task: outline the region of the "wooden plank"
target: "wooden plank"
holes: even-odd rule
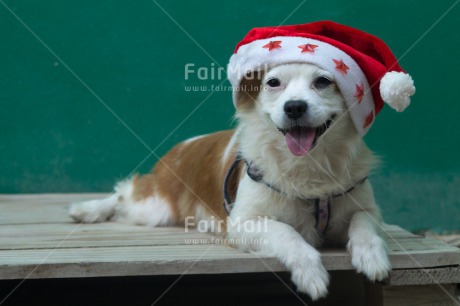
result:
[[[457,247],[460,247],[460,233],[449,234],[447,235],[443,234],[441,235],[430,232],[425,233],[425,235],[426,237],[435,238],[443,241],[449,244],[450,245]]]
[[[424,306],[431,305],[446,306],[450,305],[455,306],[459,305],[459,301],[455,294],[456,286],[451,284],[445,285],[430,285],[408,286],[388,286],[377,284],[366,283],[366,305],[381,306],[391,306],[424,305]]]
[[[285,270],[276,259],[257,256],[226,247],[212,235],[195,232],[185,233],[183,228],[151,228],[118,223],[84,224],[74,224],[67,214],[67,202],[92,199],[105,196],[101,194],[52,195],[40,195],[0,196],[0,278],[23,278],[36,268],[31,278],[51,277],[117,276],[196,273],[219,273],[277,271]],[[390,259],[394,269],[405,269],[430,268],[460,265],[460,250],[437,240],[425,238],[411,234],[394,225],[384,225],[390,252]],[[331,271],[352,270],[350,255],[343,249],[332,249],[324,248],[322,252],[322,259],[326,268]]]
[[[202,245],[218,243],[222,242],[218,236],[192,231],[185,233],[183,228],[152,228],[115,223],[87,224],[43,224],[21,225],[0,226],[0,250],[50,249],[69,248],[93,248],[104,247],[176,245],[198,244]],[[394,268],[406,268],[433,267],[460,264],[460,255],[459,250],[434,239],[415,238],[417,242],[401,242],[402,247],[410,245],[410,250],[392,249],[390,256]],[[349,260],[349,254],[343,249],[328,249],[323,249],[323,254],[340,253]],[[343,269],[348,269],[350,265],[346,264]]]
[[[404,250],[407,251],[429,249],[435,248],[450,249],[458,249],[451,246],[440,240],[431,238],[419,237],[415,237],[413,238],[405,238],[391,239],[387,240],[387,243],[390,248],[394,248],[395,251],[400,251]]]
[[[0,255],[0,279],[35,278],[80,277],[111,276],[156,275],[193,274],[259,272],[276,272],[287,271],[277,259],[250,253],[246,253],[221,245],[180,245],[177,246],[112,247],[44,250],[36,250],[2,251]],[[322,260],[325,268],[331,271],[352,270],[351,259],[345,251],[329,251],[323,253]],[[32,275],[28,275],[31,271],[35,271]]]
[[[385,284],[398,286],[405,285],[414,285],[437,284],[449,284],[460,283],[460,266],[453,266],[455,267],[434,268],[412,269],[406,269],[400,270],[396,269],[392,270],[389,277],[385,280]]]
[[[245,266],[244,260],[251,259],[251,265],[255,259],[257,260],[262,259],[277,271],[285,271],[285,269],[279,264],[277,260],[268,257],[250,253],[246,253],[223,245],[208,245],[190,244],[192,245],[125,247],[74,248],[47,250],[25,250],[3,251],[0,254],[0,268],[5,269],[9,266],[38,265],[55,263],[61,265],[76,263],[137,263],[144,262],[150,265],[167,266],[172,263],[179,263],[180,267],[182,262],[193,261],[195,260],[218,263],[223,267],[232,268],[226,264],[228,260],[242,260],[240,269],[249,272],[255,268],[250,265]],[[350,269],[351,265],[348,254],[343,251],[329,251],[324,257],[323,261],[327,268],[332,270],[344,268]],[[276,265],[272,264],[276,261]]]
[[[150,247],[88,248],[70,249],[42,250],[5,251],[0,253],[0,279],[37,278],[57,278],[80,277],[160,275],[227,273],[285,271],[284,267],[275,259],[257,256],[250,253],[245,253],[220,245],[189,245],[187,246],[162,246]]]
[[[92,247],[104,247],[163,245],[183,245],[189,243],[194,240],[202,244],[210,244],[215,243],[218,237],[211,235],[197,232],[196,230],[190,230],[187,234],[183,228],[167,227],[152,228],[141,226],[134,226],[126,224],[114,223],[84,224],[66,223],[68,224],[32,224],[6,225],[0,226],[0,250],[39,249],[69,248]]]
[[[34,194],[8,195],[0,194],[0,224],[23,224],[46,223],[65,223],[73,221],[68,215],[67,209],[70,202],[82,201],[101,198],[105,197],[108,194],[96,193],[94,194]]]
[[[185,240],[200,238],[200,244],[207,244],[214,243],[219,238],[212,235],[199,233],[193,230],[186,234],[184,228],[177,227],[161,228],[152,228],[141,226],[135,226],[119,223],[80,224],[68,223],[60,224],[24,224],[0,225],[0,250],[17,249],[48,248],[88,247],[111,246],[146,245],[185,244]],[[414,238],[402,238],[395,240],[390,240],[388,244],[392,254],[423,253],[435,251],[440,252],[455,252],[459,250],[438,240],[429,238],[416,237]]]
[[[384,236],[388,241],[392,238],[411,238],[422,237],[404,230],[400,227],[396,225],[384,224],[383,227],[383,232]]]
[[[286,271],[275,258],[260,257],[254,254],[241,252],[223,245],[208,245],[193,244],[189,245],[169,245],[149,246],[74,248],[0,251],[0,278],[18,278],[25,277],[30,270],[37,266],[40,272],[38,277],[80,277],[74,266],[84,265],[87,276],[121,276],[132,275],[129,268],[130,263],[137,267],[143,267],[147,272],[140,275],[173,274],[179,274],[184,273],[189,264],[196,261],[201,263],[186,273],[222,273],[245,272]],[[322,261],[327,270],[353,270],[349,254],[343,250],[324,250],[322,254]],[[395,268],[400,268],[408,265],[407,259],[391,256],[392,263]],[[409,261],[410,265],[429,265],[431,261],[426,262],[425,257],[419,257],[417,263]],[[103,272],[98,268],[98,264],[110,270],[110,274]],[[42,267],[54,266],[51,270]]]
[[[20,194],[0,194],[0,203],[6,202],[13,203],[18,203],[26,202],[24,203],[47,202],[54,202],[65,203],[69,201],[81,201],[102,198],[107,196],[111,193],[49,193],[27,194],[24,193]]]

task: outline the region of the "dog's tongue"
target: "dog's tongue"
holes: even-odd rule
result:
[[[314,140],[316,135],[316,129],[310,129],[304,128],[296,127],[291,129],[287,132],[285,136],[287,145],[292,154],[296,156],[304,156],[309,152],[313,145]]]

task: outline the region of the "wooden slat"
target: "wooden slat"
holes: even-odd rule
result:
[[[0,279],[18,278],[67,277],[154,275],[189,273],[194,274],[252,272],[285,271],[285,269],[276,259],[243,252],[221,245],[167,245],[165,246],[109,247],[48,249],[4,251],[0,252]],[[350,256],[343,250],[327,250],[322,253],[322,261],[327,270],[352,270]],[[399,256],[391,256],[392,263],[394,268],[400,268],[408,266],[430,266],[432,257],[422,256],[415,257],[417,265],[411,259]],[[33,275],[27,276],[34,268],[38,268]],[[452,260],[448,259],[442,265]],[[85,271],[82,275],[79,271]]]
[[[72,221],[67,212],[68,204],[72,202],[103,198],[108,194],[94,193],[96,194],[38,194],[16,195],[0,195],[0,225],[5,224],[23,224],[46,223],[64,223]]]
[[[141,226],[135,226],[119,223],[77,224],[73,223],[51,224],[24,224],[0,225],[0,250],[19,249],[54,248],[117,246],[162,245],[170,245],[185,244],[192,239],[200,239],[200,244],[208,244],[216,242],[220,238],[213,235],[200,233],[192,230],[187,234],[183,228],[167,227],[152,228]],[[394,254],[419,253],[437,251],[450,252],[458,250],[436,239],[414,236],[414,238],[387,238],[389,249]]]
[[[392,271],[389,278],[385,280],[385,284],[392,285],[426,285],[433,284],[449,284],[460,283],[460,266],[453,266],[455,267],[434,268],[412,269],[407,269],[399,270],[397,269]]]
[[[456,286],[452,284],[442,285],[427,285],[405,286],[389,286],[378,284],[367,283],[366,305],[381,306],[397,306],[420,305],[436,305],[457,306],[459,302],[455,294]]]
[[[125,276],[190,274],[229,273],[248,272],[249,266],[251,272],[280,271],[285,271],[276,259],[264,258],[259,259],[252,254],[239,252],[233,249],[219,245],[184,245],[180,246],[130,247],[108,248],[104,247],[100,248],[59,249],[54,251],[46,250],[27,250],[2,252],[0,261],[3,265],[0,270],[0,278],[5,279],[26,277],[31,278],[56,278],[106,276]]]
[[[153,228],[116,223],[82,224],[68,223],[66,224],[34,224],[6,225],[0,226],[0,250],[72,248],[91,247],[147,246],[160,245],[183,245],[189,243],[194,239],[199,239],[199,244],[210,244],[215,242],[218,237],[211,235],[205,234],[192,230],[186,234],[183,228],[166,227]]]
[[[0,196],[0,279],[75,277],[150,275],[175,274],[197,274],[278,271],[285,271],[284,267],[274,258],[261,257],[229,248],[220,241],[216,242],[218,237],[193,231],[185,233],[183,228],[151,228],[118,223],[84,224],[74,224],[67,214],[67,203],[103,197],[101,194],[54,195]],[[394,225],[385,225],[386,239],[389,245],[391,262],[394,269],[403,269],[438,268],[434,272],[438,273],[446,266],[460,265],[460,250],[438,240],[414,235]],[[345,249],[322,249],[322,258],[325,268],[331,271],[352,269],[350,256]],[[394,271],[393,280],[403,273]],[[443,278],[437,277],[441,283]],[[444,281],[452,279],[447,277]]]
[[[402,229],[398,226],[396,225],[392,225],[386,224],[382,226],[384,230],[384,235],[387,239],[394,238],[410,238],[421,237],[419,236],[409,232]]]

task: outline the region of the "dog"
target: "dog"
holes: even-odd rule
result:
[[[291,272],[293,282],[299,291],[307,294],[314,300],[326,296],[329,279],[317,248],[324,244],[348,246],[354,268],[373,281],[386,279],[391,268],[386,249],[386,244],[381,235],[381,217],[367,176],[378,161],[355,129],[343,97],[331,73],[313,64],[303,63],[287,63],[245,76],[235,100],[238,124],[236,129],[193,138],[178,144],[159,161],[150,173],[120,182],[112,195],[104,199],[71,204],[70,214],[75,221],[88,223],[112,220],[150,226],[184,226],[192,215],[195,223],[202,222],[201,230],[216,232],[241,243],[234,246],[243,250],[277,257]],[[317,211],[321,201],[329,205],[328,220],[322,220]],[[253,223],[252,230],[245,230],[245,223]],[[223,207],[226,196],[230,216]],[[215,221],[225,220],[221,229]],[[323,230],[317,228],[323,222]]]
[[[352,265],[372,281],[385,280],[391,269],[385,241],[382,237],[382,220],[368,177],[379,161],[362,140],[385,103],[397,111],[403,111],[410,103],[410,98],[415,92],[414,81],[400,66],[388,46],[377,37],[356,29],[329,21],[320,21],[300,25],[255,28],[238,44],[228,66],[228,78],[233,87],[233,99],[238,123],[236,129],[193,138],[178,144],[157,163],[151,173],[130,178],[117,184],[114,193],[105,199],[71,204],[70,215],[78,222],[103,222],[109,220],[152,226],[196,226],[198,230],[223,234],[229,244],[242,250],[276,257],[291,273],[291,278],[299,291],[307,294],[314,300],[326,296],[329,276],[321,262],[319,246],[326,245],[346,246],[350,252]]]

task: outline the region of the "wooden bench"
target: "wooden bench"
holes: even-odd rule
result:
[[[274,258],[257,256],[230,248],[221,243],[215,236],[194,231],[185,233],[183,228],[151,228],[115,223],[85,224],[74,224],[67,214],[67,203],[73,201],[100,198],[102,194],[45,194],[41,195],[0,195],[0,280],[112,277],[178,275],[196,275],[246,273],[265,273],[282,272],[286,269]],[[331,272],[332,282],[328,298],[321,300],[320,305],[458,305],[458,299],[455,294],[456,283],[460,283],[460,250],[436,239],[419,237],[393,225],[386,225],[385,229],[393,268],[390,277],[381,283],[371,283],[353,271],[349,254],[343,249],[322,249],[322,260],[327,270]],[[280,281],[288,284],[287,276],[282,276]],[[301,297],[305,301],[309,300],[305,297]]]

